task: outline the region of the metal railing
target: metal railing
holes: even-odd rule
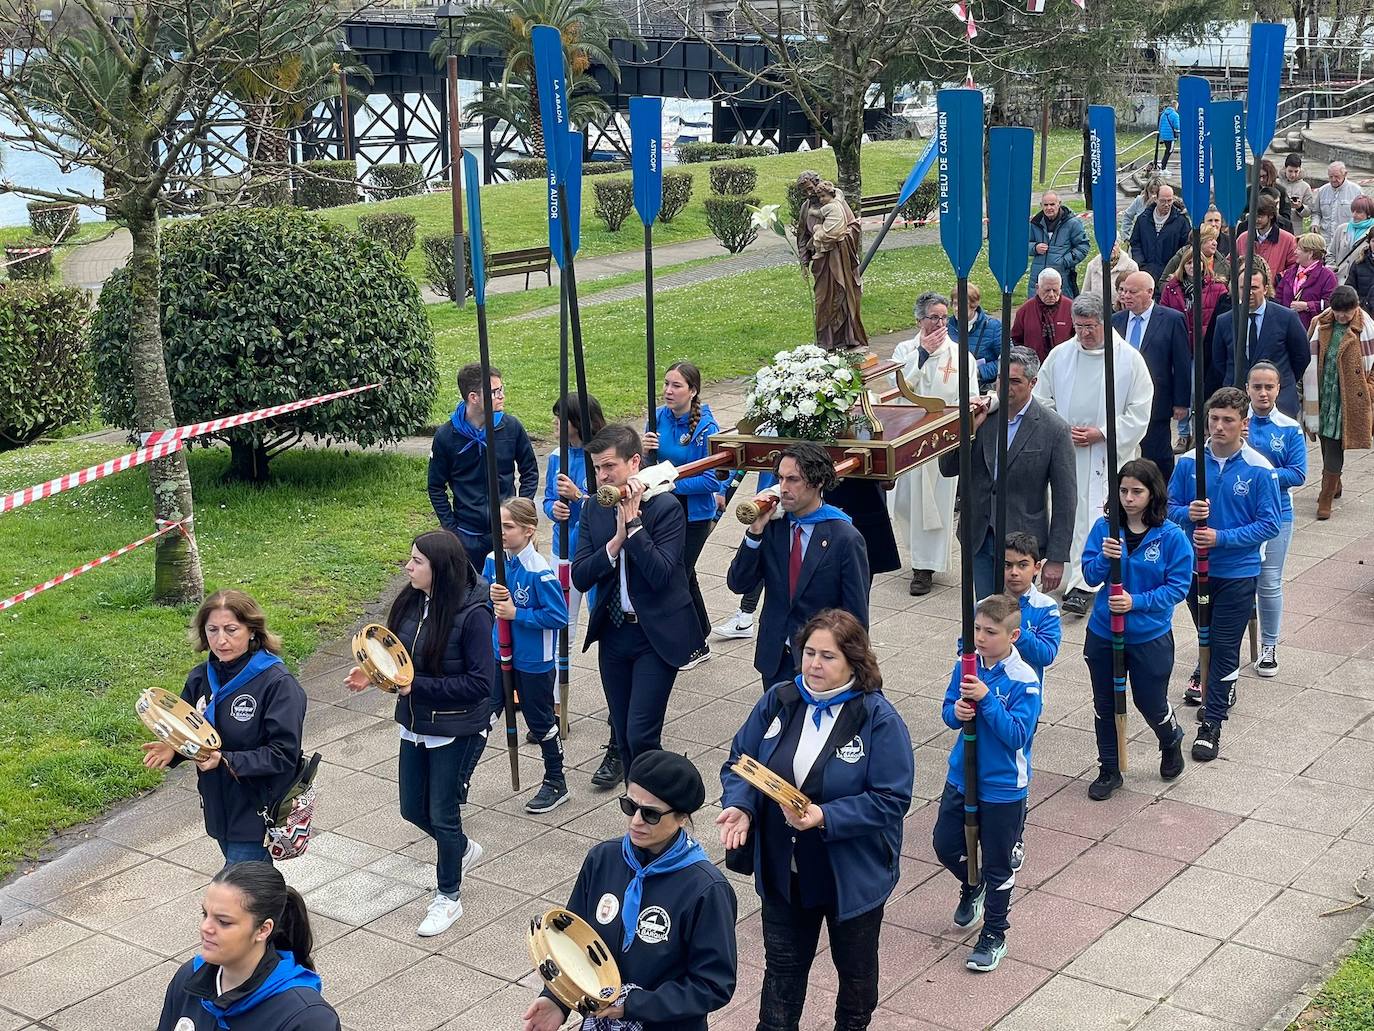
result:
[[[1303,127],[1310,127],[1314,119],[1338,118],[1365,113],[1374,109],[1374,79],[1365,79],[1343,90],[1335,91],[1318,87],[1304,90],[1282,99],[1278,106],[1276,129],[1277,133],[1284,133],[1301,123]]]
[[[1119,151],[1117,156],[1118,176],[1123,176],[1143,167],[1153,160],[1154,144],[1158,132],[1152,132],[1142,137]],[[1082,158],[1081,152],[1066,159],[1049,178],[1049,189],[1060,190],[1071,190],[1076,189],[1081,179],[1080,173]],[[1070,179],[1061,178],[1069,168],[1074,168],[1074,177]]]

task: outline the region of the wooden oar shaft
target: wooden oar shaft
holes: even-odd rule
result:
[[[773,494],[763,493],[750,500],[742,502],[735,508],[735,515],[740,522],[747,525],[752,523],[765,514],[771,513],[778,503],[779,498]],[[841,478],[859,469],[861,465],[860,459],[856,455],[833,464],[835,475]]]
[[[677,479],[698,475],[703,472],[731,464],[736,457],[730,452],[720,452],[677,466]],[[596,496],[598,503],[604,507],[610,507],[629,496],[629,486],[606,484],[597,489]]]

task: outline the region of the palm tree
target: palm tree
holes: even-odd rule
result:
[[[538,24],[556,27],[562,35],[571,83],[586,75],[584,93],[596,88],[587,72],[594,63],[600,63],[619,81],[620,69],[611,49],[612,38],[627,39],[641,45],[623,16],[607,7],[603,0],[497,0],[471,9],[465,16],[459,48],[463,55],[480,46],[490,46],[505,55],[505,65],[499,87],[500,97],[484,95],[482,103],[502,107],[517,117],[517,121],[507,120],[520,131],[533,153],[543,151],[543,130],[534,70],[531,29]],[[441,33],[431,48],[431,56],[440,64],[449,56],[449,41]],[[517,106],[524,110],[517,115]]]
[[[495,119],[509,124],[521,138],[531,141],[535,131],[530,112],[538,116],[537,102],[531,104],[531,94],[537,95],[537,87],[528,75],[516,75],[507,85],[484,88],[478,100],[468,106],[467,114],[474,117]],[[595,80],[589,75],[581,73],[571,78],[568,85],[569,119],[574,128],[583,129],[589,124],[602,124],[610,117],[611,112],[608,104],[600,97]],[[542,147],[542,130],[540,136]]]

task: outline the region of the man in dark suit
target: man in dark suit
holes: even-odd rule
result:
[[[729,590],[744,595],[762,581],[766,586],[753,665],[761,674],[765,690],[777,683],[792,680],[797,673],[794,638],[811,616],[827,608],[845,609],[867,628],[869,615],[869,568],[864,540],[844,511],[823,502],[822,493],[837,483],[831,458],[822,446],[801,440],[783,449],[774,466],[781,503],[751,524],[727,572]]]
[[[583,505],[577,546],[571,569],[572,583],[584,594],[596,590],[583,649],[598,641],[598,666],[623,767],[627,771],[637,755],[659,747],[667,703],[678,670],[704,642],[689,591],[683,556],[686,528],[682,506],[667,492],[644,499],[645,485],[634,477],[641,465],[641,438],[633,428],[613,424],[607,426],[585,446],[595,465],[598,486],[625,487],[623,500],[609,508],[596,503]]]
[[[1181,313],[1154,303],[1155,282],[1151,274],[1141,271],[1128,275],[1119,287],[1119,297],[1124,309],[1113,316],[1113,325],[1116,332],[1140,352],[1147,365],[1154,388],[1154,398],[1148,427],[1141,443],[1141,456],[1155,462],[1167,481],[1174,467],[1173,422],[1187,417],[1191,396],[1192,368],[1186,319]]]
[[[1157,282],[1162,281],[1164,268],[1170,260],[1189,239],[1191,225],[1184,211],[1174,206],[1174,196],[1172,188],[1166,184],[1161,186],[1154,205],[1145,209],[1137,218],[1130,236],[1130,253],[1142,271],[1149,272]]]
[[[1031,348],[1013,347],[1008,381],[1009,439],[1005,489],[1007,493],[1007,533],[1026,532],[1043,543],[1044,564],[1040,587],[1047,592],[1060,588],[1073,536],[1077,498],[1075,453],[1069,426],[1060,416],[1033,399],[1032,392],[1041,364]],[[975,435],[972,459],[972,484],[959,484],[963,518],[969,520],[970,536],[975,548],[974,565],[975,594],[982,599],[993,593],[994,563],[1003,561],[1003,543],[997,539],[994,528],[997,491],[997,422],[983,410],[975,412]],[[951,477],[960,475],[958,450],[940,456],[941,473]]]
[[[1247,368],[1262,359],[1273,363],[1280,373],[1280,389],[1276,406],[1283,414],[1297,419],[1300,415],[1298,386],[1311,359],[1309,340],[1296,313],[1272,300],[1273,290],[1269,269],[1257,256],[1251,281]],[[1217,317],[1215,330],[1213,354],[1221,366],[1218,370],[1225,386],[1235,385],[1235,337],[1233,322],[1236,313],[1234,309]]]

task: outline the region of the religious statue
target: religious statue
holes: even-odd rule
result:
[[[827,350],[867,349],[868,339],[861,320],[861,280],[859,276],[861,233],[860,223],[833,184],[822,180],[815,171],[806,171],[799,176],[798,183],[804,194],[797,227],[797,251],[803,267],[809,267],[814,286],[814,311],[816,344]]]

